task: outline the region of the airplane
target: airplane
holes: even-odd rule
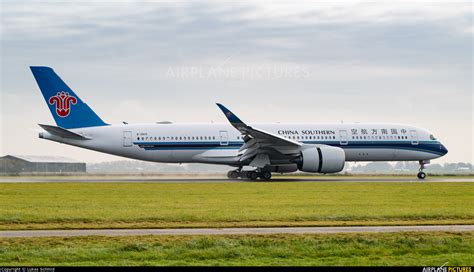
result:
[[[386,123],[268,123],[254,124],[244,122],[225,106],[219,103],[217,105],[227,119],[229,123],[183,123],[161,122],[142,124],[109,124],[103,121],[51,68],[42,66],[31,66],[30,68],[57,125],[38,124],[45,130],[39,133],[40,138],[96,151],[139,160],[166,163],[201,163],[227,165],[236,168],[227,173],[228,178],[233,179],[241,178],[253,180],[270,180],[273,173],[287,173],[299,171],[314,173],[336,173],[342,171],[346,162],[375,161],[418,161],[420,166],[417,176],[421,180],[426,178],[425,167],[431,160],[444,156],[449,150],[427,130],[410,125]]]

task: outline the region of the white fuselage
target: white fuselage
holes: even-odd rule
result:
[[[41,132],[39,137],[92,150],[129,158],[154,162],[175,163],[208,163],[241,166],[236,157],[244,142],[239,131],[227,123],[165,124],[126,124],[70,129],[74,132],[90,138],[90,140],[76,140],[58,137],[47,132]],[[337,124],[313,123],[290,124],[278,123],[248,124],[249,125],[294,141],[306,144],[321,144],[339,147],[344,150],[346,161],[414,161],[435,159],[447,153],[446,148],[427,131],[423,129],[401,124],[367,123]],[[283,162],[272,161],[272,164],[278,164]]]

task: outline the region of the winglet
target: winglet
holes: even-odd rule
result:
[[[244,122],[243,122],[232,112],[223,105],[219,103],[216,103],[217,105],[222,111],[231,124],[235,126],[246,126]]]

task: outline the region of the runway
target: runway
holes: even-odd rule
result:
[[[431,232],[436,231],[457,232],[474,231],[474,225],[432,225],[430,226],[365,226],[343,227],[290,227],[268,228],[232,228],[210,229],[197,228],[195,229],[110,229],[88,230],[36,230],[14,231],[0,231],[0,238],[17,238],[40,237],[65,237],[88,236],[131,236],[154,235],[248,235],[283,234],[323,234],[346,233],[376,233],[399,232],[427,231]]]
[[[234,182],[262,182],[259,180],[255,181],[247,180],[230,180],[222,176],[210,175],[207,176],[201,175],[192,176],[188,175],[175,175],[153,176],[122,176],[118,175],[116,176],[50,176],[46,177],[42,176],[34,176],[0,177],[0,183],[38,183],[61,182],[140,182],[163,183],[211,183]],[[402,176],[398,177],[394,176],[322,176],[275,176],[270,182],[419,182],[423,183],[430,182],[474,182],[474,177],[455,177],[439,176],[428,177],[424,180],[420,180],[413,176]]]

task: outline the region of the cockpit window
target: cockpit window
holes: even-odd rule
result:
[[[434,135],[431,134],[430,137],[431,140],[436,140],[436,137],[435,139]]]

